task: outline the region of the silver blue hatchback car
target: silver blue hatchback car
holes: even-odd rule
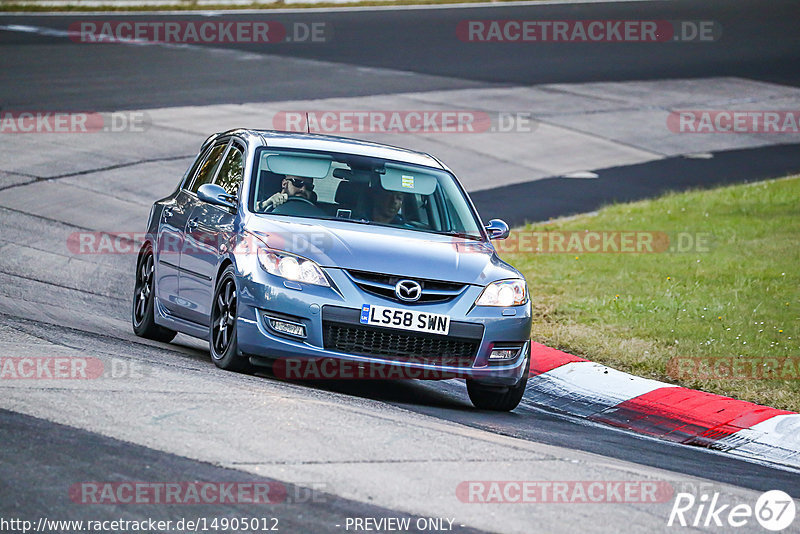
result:
[[[483,225],[464,189],[447,166],[428,154],[364,141],[320,135],[238,129],[210,136],[172,194],[152,205],[145,241],[138,256],[132,311],[133,329],[138,336],[168,342],[179,332],[208,340],[212,360],[219,368],[243,372],[269,368],[283,378],[466,378],[469,397],[477,408],[506,411],[516,408],[525,390],[530,360],[531,305],[524,276],[499,258],[490,240],[507,238],[508,226],[498,219]]]

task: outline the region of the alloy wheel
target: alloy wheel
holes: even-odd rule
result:
[[[137,274],[137,286],[136,301],[134,311],[134,318],[137,325],[142,323],[145,318],[148,300],[151,294],[153,283],[154,263],[152,254],[147,254],[143,259]]]
[[[223,283],[216,300],[214,304],[214,310],[212,326],[212,335],[214,351],[219,357],[224,355],[230,343],[236,319],[236,311],[237,299],[235,283],[232,278],[227,278]]]

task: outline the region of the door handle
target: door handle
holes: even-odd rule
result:
[[[198,227],[198,223],[199,219],[198,218],[194,218],[189,221],[187,225],[188,230],[194,230]]]

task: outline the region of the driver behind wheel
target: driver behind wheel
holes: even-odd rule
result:
[[[315,203],[317,197],[313,190],[314,186],[312,178],[301,177],[290,175],[286,175],[281,184],[281,191],[274,194],[267,199],[258,203],[256,208],[260,211],[263,211],[270,207],[274,208],[283,204],[291,197],[300,197]]]

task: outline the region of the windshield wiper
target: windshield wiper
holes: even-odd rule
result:
[[[325,220],[347,222],[366,225],[370,225],[374,222],[364,219],[352,219],[340,217],[333,217],[329,218],[322,219]]]
[[[463,232],[453,231],[446,231],[442,232],[432,232],[438,234],[456,237],[468,239],[473,240],[481,241],[483,239],[479,236],[477,236]]]

